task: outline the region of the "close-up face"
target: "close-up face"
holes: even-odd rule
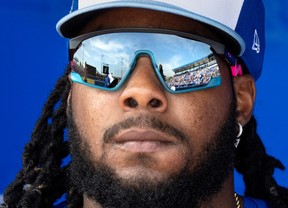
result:
[[[125,208],[195,208],[268,207],[275,208],[287,206],[288,192],[285,174],[285,137],[281,130],[286,119],[282,92],[285,87],[283,63],[275,60],[284,59],[282,36],[287,32],[284,6],[277,1],[261,0],[214,0],[107,0],[39,1],[31,0],[28,7],[13,7],[8,3],[2,5],[0,15],[12,21],[3,21],[3,28],[10,28],[3,34],[4,43],[3,48],[5,75],[1,83],[5,89],[3,96],[2,133],[3,138],[0,153],[4,159],[0,183],[0,207],[42,207]],[[21,21],[8,15],[16,9]],[[17,59],[21,66],[15,64],[15,51],[21,54]],[[19,30],[26,41],[17,41]],[[256,98],[256,81],[257,85],[257,103]]]
[[[87,149],[90,161],[96,168],[98,164],[103,164],[111,169],[118,178],[125,183],[138,184],[139,181],[148,181],[156,184],[160,181],[164,181],[185,169],[192,173],[207,156],[207,152],[216,145],[216,139],[228,118],[235,109],[231,107],[234,100],[233,91],[229,68],[223,58],[218,59],[222,80],[222,84],[218,87],[185,93],[173,94],[167,91],[157,77],[149,57],[144,56],[139,58],[129,79],[116,91],[107,91],[90,87],[73,82],[69,100],[71,112],[69,111],[75,125],[82,149]],[[217,36],[198,23],[178,17],[146,11],[127,10],[123,9],[111,12],[102,12],[95,20],[90,22],[83,30],[84,33],[101,29],[128,27],[162,28],[183,31],[205,36],[215,40]],[[134,19],[138,15],[142,18]]]
[[[220,61],[221,67],[222,84],[218,87],[193,92],[178,94],[172,94],[166,91],[155,74],[149,57],[142,57],[138,59],[133,73],[126,83],[117,91],[111,92],[101,90],[74,83],[72,87],[71,98],[73,117],[82,137],[88,145],[89,150],[92,154],[92,161],[102,161],[115,170],[118,176],[125,179],[135,178],[164,179],[186,166],[193,171],[196,159],[203,150],[203,145],[209,143],[223,124],[229,111],[232,100],[232,88],[228,68],[224,61]],[[182,21],[182,19],[170,21],[171,16],[165,15],[150,14],[146,11],[147,15],[140,14],[147,17],[132,21],[130,17],[136,16],[132,12],[118,11],[123,12],[123,16],[116,20],[112,18],[113,14],[108,12],[101,15],[87,27],[95,29],[109,27],[122,27],[131,24],[140,27],[172,28],[180,30],[192,28],[192,32],[203,33],[214,38],[214,34],[210,34],[202,27],[192,22]],[[170,133],[158,129],[148,122],[151,118],[164,123],[173,127],[183,134],[187,139],[181,139]],[[117,132],[111,133],[109,138],[105,140],[103,138],[107,130],[129,119],[134,119],[133,124],[126,128],[121,126]]]

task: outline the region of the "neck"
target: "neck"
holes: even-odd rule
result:
[[[219,208],[217,207],[226,208],[232,208],[236,207],[236,201],[234,195],[234,179],[233,174],[232,172],[223,185],[223,188],[218,193],[214,194],[212,198],[201,206],[201,208]]]
[[[220,192],[217,193],[212,196],[211,200],[208,201],[204,203],[201,207],[202,208],[214,208],[218,207],[225,208],[232,208],[236,207],[236,203],[234,195],[234,179],[233,174],[232,172],[223,185],[223,187]],[[86,196],[84,194],[83,201],[83,208],[102,208],[102,207],[99,203],[92,200]],[[242,204],[242,200],[240,199],[241,204]]]

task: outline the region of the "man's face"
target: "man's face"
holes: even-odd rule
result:
[[[166,91],[158,79],[152,67],[149,57],[140,57],[129,80],[117,92],[109,92],[73,83],[71,92],[70,113],[69,118],[73,120],[72,131],[74,136],[77,134],[79,147],[83,151],[87,150],[85,154],[93,170],[103,166],[110,171],[116,179],[126,186],[141,187],[143,182],[155,186],[187,172],[189,176],[199,169],[200,164],[204,166],[203,162],[208,160],[209,151],[215,151],[218,156],[225,151],[219,149],[219,144],[228,143],[225,148],[232,152],[233,140],[235,133],[234,127],[236,122],[232,88],[228,69],[224,62],[220,62],[222,81],[221,86],[215,88],[183,94],[172,94]],[[166,28],[198,33],[215,39],[215,36],[200,25],[180,18],[176,18],[168,15],[154,13],[146,11],[132,11],[113,11],[101,15],[94,21],[88,24],[84,32],[91,30],[128,26]],[[231,152],[231,157],[226,160],[226,168],[224,178],[220,180],[218,190],[232,171],[231,168],[233,157]],[[117,12],[122,14],[114,18]],[[142,17],[135,20],[138,15]],[[221,171],[214,169],[208,171]],[[231,130],[231,134],[225,134]]]

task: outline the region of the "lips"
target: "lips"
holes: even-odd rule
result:
[[[132,129],[128,129],[120,132],[111,139],[111,142],[115,144],[116,146],[125,151],[136,152],[151,152],[162,151],[165,149],[175,145],[178,143],[177,139],[174,137],[153,129],[133,128]]]

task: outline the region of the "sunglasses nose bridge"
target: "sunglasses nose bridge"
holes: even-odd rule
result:
[[[142,65],[141,61],[138,61],[143,58],[147,58],[148,61],[149,59],[149,65],[147,61],[146,63],[147,63],[145,67],[143,68],[148,67],[149,68],[149,72],[152,72],[154,76],[155,75],[156,75],[157,81],[161,86],[164,90],[164,88],[167,89],[164,76],[163,68],[161,63],[159,64],[156,60],[157,57],[155,57],[153,52],[149,50],[137,50],[135,53],[133,60],[131,61],[130,70],[130,74],[128,78],[130,77],[133,72],[134,74],[135,69]],[[145,79],[148,79],[148,77],[145,77]]]
[[[134,67],[137,62],[139,58],[144,57],[148,57],[150,59],[152,66],[157,68],[156,61],[155,57],[153,52],[149,50],[137,50],[135,53],[132,65],[134,65]]]
[[[159,80],[159,76],[157,72],[158,68],[154,55],[151,51],[145,50],[139,50],[135,52],[135,55],[131,65],[131,74],[130,76],[134,77],[139,76],[143,82],[148,81],[146,82],[153,81],[153,80],[159,82],[157,83],[162,82]]]
[[[161,82],[160,76],[162,75],[159,72],[159,68],[161,68],[161,63],[158,67],[156,60],[156,59],[153,52],[149,50],[139,50],[135,52],[134,58],[131,64],[131,70],[134,71],[138,64],[138,66],[142,63],[138,61],[142,58],[148,58],[150,62],[145,66],[150,68],[156,75],[160,82]]]

